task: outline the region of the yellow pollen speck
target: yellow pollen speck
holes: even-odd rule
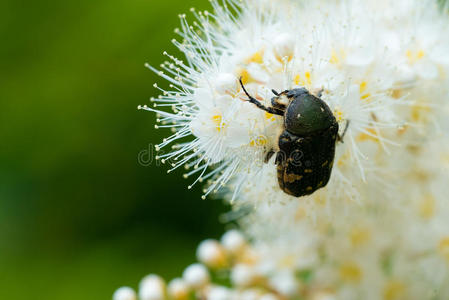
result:
[[[352,245],[356,247],[356,246],[360,246],[367,243],[371,238],[371,231],[365,228],[354,227],[349,234]]]
[[[403,299],[405,292],[405,286],[402,282],[395,280],[391,280],[385,285],[384,289],[383,294],[385,300],[396,300]]]
[[[361,82],[360,85],[359,90],[362,95],[366,90],[367,88],[367,82],[365,81]]]
[[[444,237],[440,240],[438,245],[438,249],[441,255],[449,262],[449,236],[445,236],[447,237]]]
[[[425,56],[425,52],[422,50],[415,51],[409,50],[407,50],[406,53],[406,55],[410,64],[414,64],[420,60]]]
[[[401,98],[402,94],[402,90],[400,89],[393,89],[391,92],[391,97],[395,99],[397,99]]]
[[[310,72],[306,71],[308,72],[305,72],[305,77],[307,81],[307,84],[310,85],[311,85],[311,76]]]
[[[316,193],[313,199],[316,204],[323,206],[326,204],[326,199],[323,197],[318,193]]]
[[[433,196],[432,195],[428,195],[421,200],[419,204],[419,214],[422,218],[427,220],[433,217],[435,213],[435,200]]]
[[[339,270],[340,276],[343,280],[353,282],[359,282],[363,275],[362,272],[357,264],[353,262],[346,262],[341,265]]]
[[[267,140],[265,136],[261,135],[258,136],[254,138],[250,141],[250,146],[263,146],[267,144]]]
[[[429,114],[428,114],[431,110],[429,106],[424,104],[415,103],[412,107],[411,113],[411,117],[414,122],[427,122],[429,118],[428,119]]]
[[[409,127],[410,126],[404,125],[400,127],[399,127],[397,131],[398,135],[401,135],[405,133]]]
[[[296,212],[295,215],[295,220],[297,220],[297,221],[302,219],[307,216],[306,211],[304,207],[299,207]]]
[[[366,133],[360,133],[357,138],[358,141],[362,142],[370,140],[375,142],[378,143],[379,141],[379,136],[375,129],[373,128],[368,128],[367,130],[366,128]]]
[[[300,82],[301,78],[299,74],[298,74],[294,77],[294,81],[295,85],[299,85],[301,81]]]
[[[360,83],[359,87],[359,91],[361,96],[359,97],[363,100],[368,99],[372,96],[371,95],[370,93],[365,93],[367,89],[367,83],[368,82],[364,81]]]
[[[246,63],[253,63],[262,64],[263,62],[263,60],[264,50],[260,50],[255,53],[246,60]]]
[[[339,64],[339,59],[335,50],[333,49],[332,48],[330,62],[332,64]]]
[[[304,86],[302,87],[310,88],[312,83],[312,80],[310,71],[306,71],[302,77],[301,74],[297,74],[294,78],[294,81],[295,85]]]
[[[337,107],[334,111],[334,115],[337,121],[337,122],[341,122],[343,119],[343,112],[338,108]]]
[[[289,267],[290,268],[295,266],[295,257],[292,255],[288,255],[284,257],[280,260],[280,264],[279,262],[281,268]]]
[[[213,122],[216,126],[216,130],[219,132],[220,132],[224,129],[226,125],[222,120],[222,115],[217,114],[217,115],[212,116],[212,120]]]
[[[336,65],[340,65],[345,58],[346,58],[346,54],[344,50],[340,49],[338,52],[334,49],[332,49],[331,52],[331,56],[329,62],[332,64]]]
[[[371,94],[369,93],[368,93],[361,95],[360,99],[361,98],[363,100],[369,99],[371,96]]]
[[[339,167],[343,167],[346,163],[347,164],[350,158],[350,154],[349,152],[345,152],[340,158],[337,163]]]
[[[242,79],[242,83],[245,84],[253,80],[247,70],[248,69],[240,68],[237,71],[238,77]]]
[[[264,116],[267,121],[275,121],[276,119],[275,115],[271,114],[272,113],[265,112]]]

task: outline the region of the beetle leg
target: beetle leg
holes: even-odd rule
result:
[[[249,94],[245,88],[242,82],[242,80],[240,77],[239,81],[243,89],[243,90],[249,99],[248,101],[254,104],[259,108],[269,113],[277,115],[282,115],[285,113],[282,111],[271,107],[267,107],[262,104],[256,99],[250,95]]]
[[[346,123],[345,128],[341,136],[339,134],[337,140],[338,141],[342,143],[344,143],[343,139],[347,131],[348,127],[350,123],[350,120],[347,120]]]
[[[274,149],[270,149],[265,156],[264,161],[264,163],[268,163],[271,158],[275,153],[273,150]]]

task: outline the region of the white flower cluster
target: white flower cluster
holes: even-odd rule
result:
[[[320,0],[314,1],[228,0],[220,5],[213,0],[214,12],[193,12],[195,19],[190,25],[181,15],[182,28],[177,31],[183,41],[173,41],[187,57],[183,61],[166,54],[171,60],[161,65],[161,70],[148,67],[170,82],[170,89],[160,89],[163,95],[153,100],[154,108],[143,106],[146,110],[158,112],[158,127],[170,127],[174,133],[156,148],[161,151],[159,158],[172,166],[171,170],[184,166],[187,170],[185,177],[194,176],[193,183],[207,181],[204,196],[222,189],[236,212],[246,212],[240,219],[241,229],[252,240],[251,247],[234,231],[234,242],[246,249],[232,252],[226,246],[228,242],[206,241],[198,248],[198,258],[203,265],[193,265],[158,298],[140,299],[183,299],[174,290],[187,297],[193,292],[200,299],[369,299],[397,300],[402,299],[449,299],[449,59],[449,15],[436,1],[410,0]],[[337,142],[335,161],[329,183],[309,196],[297,198],[288,195],[279,187],[274,159],[264,164],[265,153],[277,149],[278,135],[283,129],[283,117],[270,114],[250,103],[239,83],[240,77],[249,94],[268,107],[274,92],[303,87],[326,102],[340,125],[340,135],[348,124],[343,142]],[[225,288],[212,280],[204,266],[223,275],[227,269],[232,288]],[[116,293],[129,296],[115,299],[133,299],[132,293],[126,289]],[[169,106],[173,112],[165,111],[162,106]],[[170,144],[172,151],[162,153]]]

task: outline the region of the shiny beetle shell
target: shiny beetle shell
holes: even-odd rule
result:
[[[265,161],[268,162],[272,155],[276,153],[277,174],[279,187],[287,194],[298,197],[312,194],[318,189],[326,186],[330,178],[334,160],[336,144],[342,138],[338,135],[339,126],[332,112],[326,103],[318,97],[311,94],[304,88],[288,90],[281,93],[273,92],[276,96],[272,98],[271,107],[266,107],[257,100],[249,95],[242,84],[242,86],[250,101],[258,107],[270,113],[284,116],[284,123],[283,130],[278,139],[278,149],[269,149]]]

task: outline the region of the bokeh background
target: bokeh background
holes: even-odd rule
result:
[[[90,300],[109,299],[116,288],[123,285],[136,286],[144,275],[155,272],[169,278],[180,275],[185,266],[195,261],[195,248],[202,239],[210,237],[218,238],[225,228],[217,219],[227,208],[218,200],[201,200],[201,187],[187,191],[188,182],[181,178],[182,171],[166,174],[167,167],[156,165],[154,161],[145,167],[138,163],[137,156],[170,132],[154,129],[155,114],[137,110],[137,105],[148,103],[149,97],[158,95],[152,84],[161,80],[143,66],[145,62],[158,66],[164,59],[162,52],[178,53],[169,41],[175,37],[173,30],[179,24],[177,14],[187,12],[192,5],[200,9],[209,8],[208,0],[86,0],[68,1],[46,0],[37,1],[1,0],[0,5],[0,263],[0,299]]]

